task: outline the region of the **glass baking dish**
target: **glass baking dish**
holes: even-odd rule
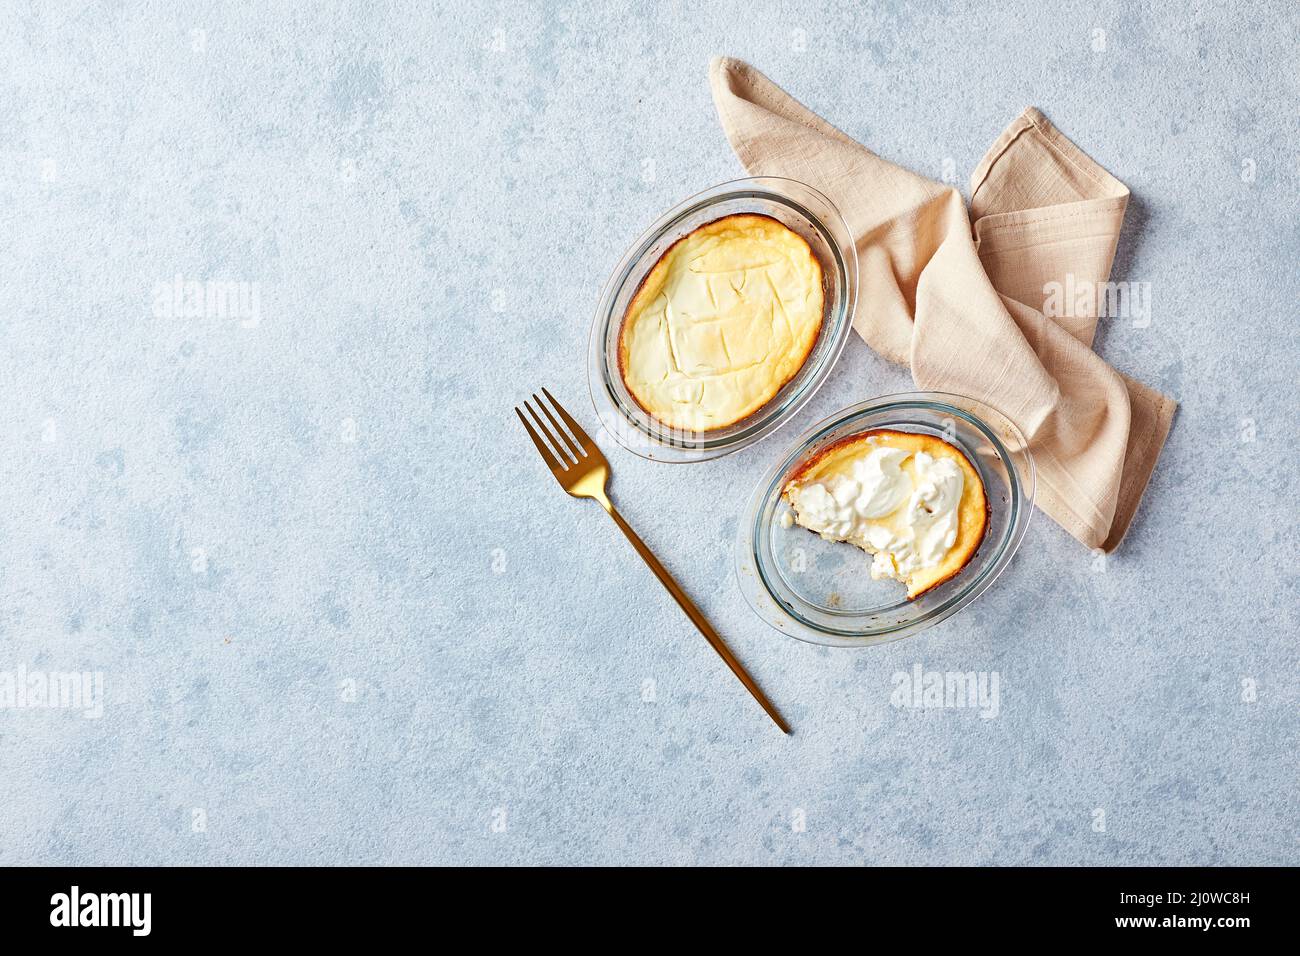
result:
[[[826,379],[851,332],[857,288],[857,252],[849,228],[831,201],[810,186],[786,178],[762,177],[726,182],[693,196],[667,212],[640,237],[619,263],[603,290],[590,335],[588,375],[592,402],[604,428],[624,447],[645,458],[678,463],[709,460],[748,447],[774,432],[799,411]],[[744,212],[772,216],[805,239],[822,266],[825,310],[819,335],[799,372],[760,410],[729,427],[699,433],[668,427],[648,414],[631,396],[619,373],[617,350],[622,321],[629,304],[647,274],[675,242],[698,227],[723,217]]]
[[[928,392],[892,395],[853,405],[809,429],[760,480],[740,520],[736,549],[736,570],[742,594],[761,619],[784,634],[815,644],[844,647],[870,646],[913,635],[957,613],[985,591],[1007,566],[1024,537],[1032,513],[1035,490],[1034,464],[1021,432],[1008,418],[982,402],[952,394]],[[959,448],[980,473],[989,507],[987,531],[978,550],[957,576],[908,602],[901,582],[870,578],[871,556],[851,544],[827,541],[797,524],[784,528],[781,516],[791,510],[780,494],[789,478],[821,450],[839,440],[877,428],[931,434]]]

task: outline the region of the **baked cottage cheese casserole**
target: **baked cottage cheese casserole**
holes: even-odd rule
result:
[[[788,480],[781,494],[793,509],[795,522],[831,541],[846,541],[872,554],[871,577],[895,579],[905,584],[909,601],[953,577],[968,564],[981,544],[988,524],[988,506],[983,484],[976,469],[956,447],[932,435],[877,429],[843,439],[823,449]]]
[[[772,399],[803,367],[821,331],[824,307],[822,268],[805,239],[775,219],[759,214],[737,214],[702,225],[674,243],[648,273],[625,312],[618,339],[618,371],[629,393],[642,409],[666,426],[700,433],[721,429],[747,418]]]

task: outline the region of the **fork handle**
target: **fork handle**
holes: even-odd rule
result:
[[[790,727],[684,591],[607,498],[597,499],[619,527],[641,557],[726,664],[781,730],[786,734],[791,734]]]

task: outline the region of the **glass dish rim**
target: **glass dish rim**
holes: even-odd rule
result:
[[[603,286],[588,337],[588,392],[599,422],[622,447],[645,459],[673,464],[688,464],[711,460],[748,448],[780,429],[808,403],[829,377],[852,333],[857,304],[859,263],[853,234],[839,209],[823,192],[808,184],[790,177],[758,176],[734,179],[703,189],[671,207],[642,232],[620,259]],[[834,270],[843,289],[841,307],[826,320],[833,326],[820,334],[828,336],[826,350],[805,380],[778,404],[769,403],[748,418],[748,425],[726,437],[663,442],[627,413],[609,386],[610,364],[606,345],[618,295],[635,269],[655,243],[685,219],[705,208],[739,198],[764,198],[784,204],[805,218],[819,231],[834,255]],[[831,219],[808,208],[805,201],[778,188],[786,184],[811,195],[831,213]]]
[[[805,431],[761,478],[750,497],[737,536],[734,568],[745,601],[763,622],[788,637],[820,646],[849,647],[875,646],[914,635],[958,613],[989,588],[1009,564],[1026,535],[1033,514],[1036,491],[1036,466],[1022,431],[1010,418],[987,402],[954,393],[929,391],[896,393],[867,400],[839,410]],[[761,517],[780,479],[816,442],[854,420],[884,411],[912,409],[958,416],[984,435],[1006,464],[1012,493],[1006,533],[983,570],[936,607],[914,620],[864,630],[827,628],[795,614],[772,590],[757,552]],[[1009,429],[1016,449],[1014,454],[987,422],[951,400],[979,405],[998,415]],[[754,586],[791,627],[787,629],[770,620],[766,609],[759,607],[746,585],[746,574],[752,575]],[[855,614],[817,606],[831,616]],[[1023,456],[1022,464],[1012,455]]]

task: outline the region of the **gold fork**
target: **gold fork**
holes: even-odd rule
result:
[[[586,433],[556,399],[544,387],[542,391],[569,430],[562,428],[548,406],[533,393],[532,399],[547,417],[545,423],[528,401],[524,403],[537,426],[535,430],[518,406],[514,409],[542,457],[564,490],[571,496],[595,499],[613,519],[645,562],[722,659],[784,733],[790,734],[789,726],[683,590],[614,507],[606,493],[609,471],[607,460]],[[549,442],[549,446],[539,435],[539,431]]]

